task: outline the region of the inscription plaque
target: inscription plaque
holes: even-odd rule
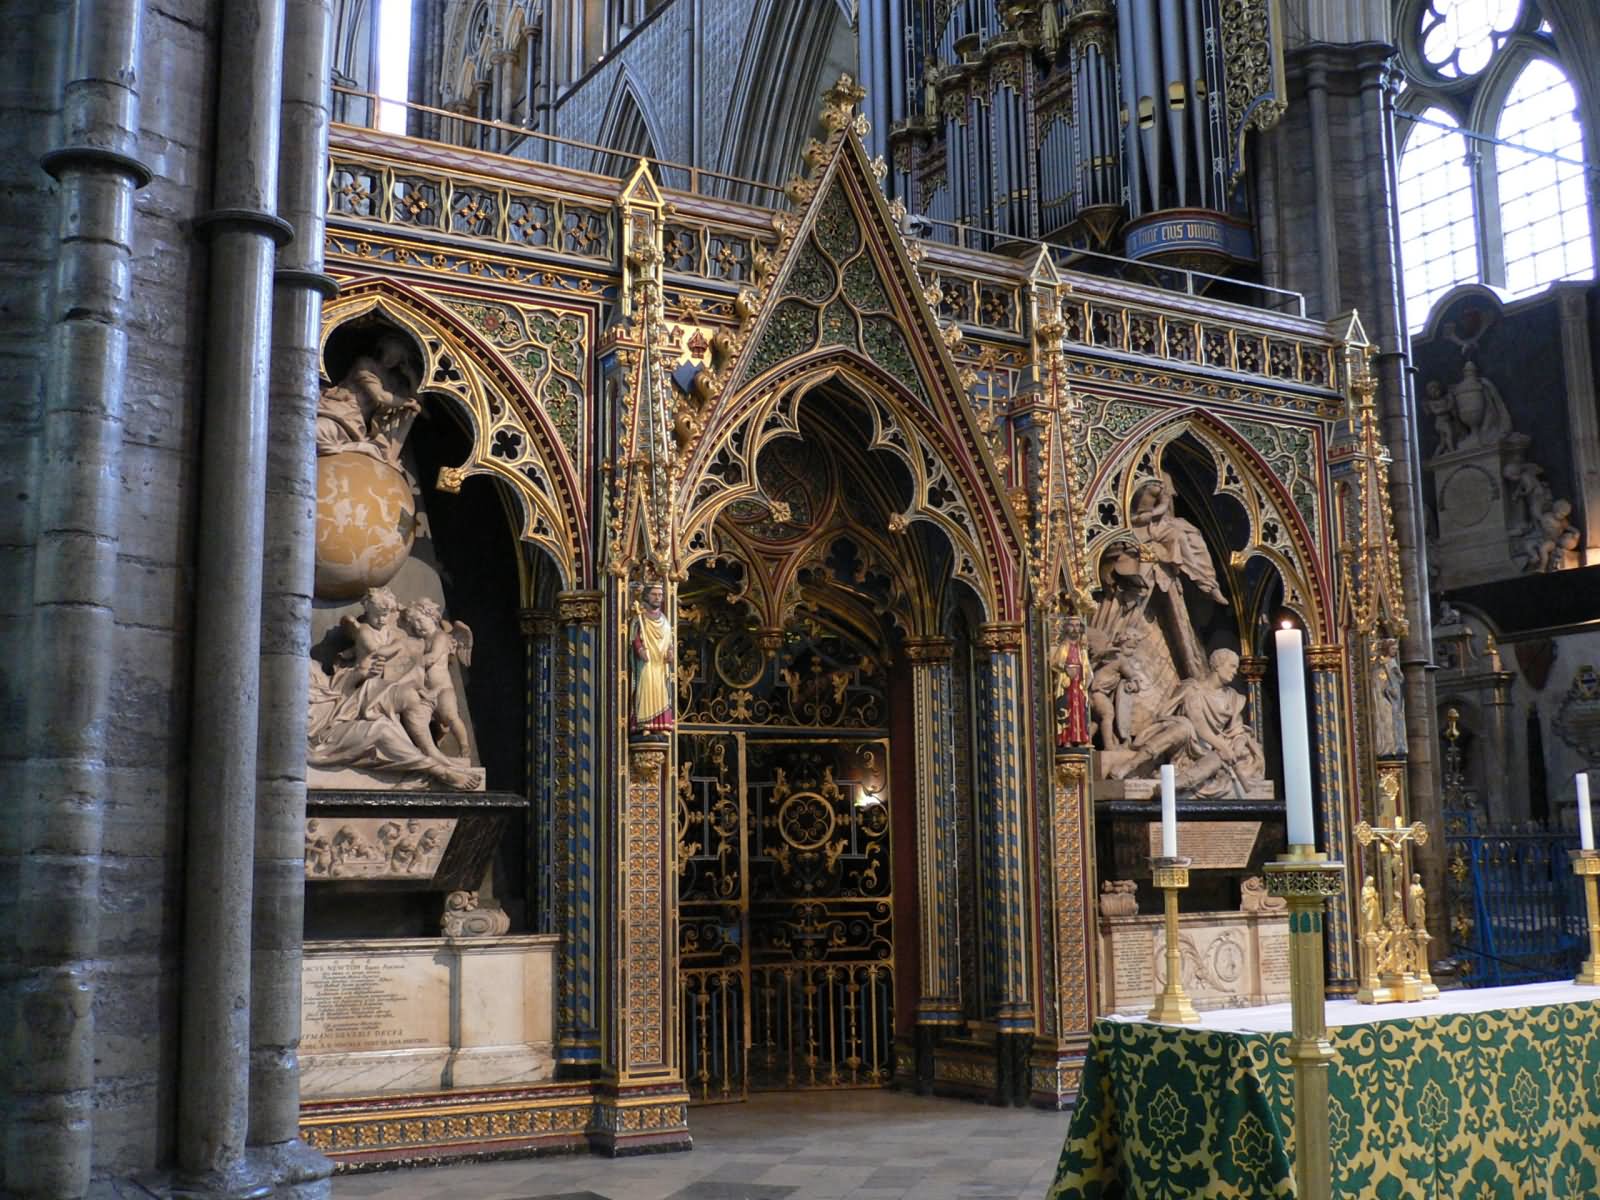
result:
[[[1260,938],[1260,968],[1262,991],[1268,995],[1287,994],[1290,989],[1290,965],[1289,938],[1286,932],[1275,931],[1269,932],[1263,928]]]
[[[1262,825],[1262,821],[1236,821],[1190,822],[1178,821],[1178,853],[1192,858],[1191,869],[1240,869],[1248,866]],[[1158,821],[1147,826],[1151,857],[1159,856],[1161,852],[1161,827]]]
[[[305,1054],[336,1051],[401,1049],[449,1045],[449,983],[447,970],[429,961],[379,956],[363,959],[306,956],[303,972],[302,1050]]]
[[[1113,944],[1114,996],[1140,998],[1154,995],[1156,988],[1156,943],[1154,932],[1147,928],[1132,928],[1122,933]]]

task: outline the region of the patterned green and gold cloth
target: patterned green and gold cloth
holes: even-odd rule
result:
[[[1330,1032],[1332,1196],[1349,1200],[1528,1200],[1600,1198],[1600,1000],[1351,1024]],[[1293,1078],[1287,1033],[1245,1033],[1104,1020],[1097,1022],[1075,1112],[1048,1200],[1218,1200],[1222,1198],[1293,1197]]]

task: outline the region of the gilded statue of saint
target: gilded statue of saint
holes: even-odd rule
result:
[[[662,583],[652,582],[644,588],[631,629],[630,641],[634,659],[634,699],[632,728],[635,732],[653,736],[665,736],[673,727],[674,719],[672,683],[674,646],[671,624],[663,609],[665,592]]]
[[[1057,746],[1086,746],[1090,740],[1087,687],[1091,670],[1089,654],[1085,641],[1085,626],[1082,617],[1074,613],[1067,617],[1064,624],[1064,636],[1052,651],[1051,664],[1056,676]]]

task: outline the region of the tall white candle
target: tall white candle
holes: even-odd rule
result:
[[[1292,846],[1315,846],[1312,800],[1309,729],[1301,631],[1287,625],[1275,633],[1276,655],[1279,683],[1279,705],[1286,800],[1288,843]]]
[[[1591,810],[1589,781],[1587,771],[1581,771],[1575,777],[1577,793],[1580,845],[1583,850],[1593,850],[1595,846],[1592,814]]]
[[[1177,855],[1176,805],[1175,794],[1175,776],[1174,767],[1170,764],[1162,764],[1160,768],[1161,813],[1162,831],[1162,857],[1174,859]]]

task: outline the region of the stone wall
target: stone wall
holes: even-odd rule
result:
[[[123,1176],[170,1162],[174,1144],[181,912],[195,481],[206,262],[190,224],[206,207],[213,135],[210,105],[196,100],[212,95],[216,5],[205,0],[172,0],[144,10],[139,156],[155,176],[137,195],[120,469],[114,644],[105,745],[106,793],[98,888],[100,951],[94,965],[93,1167],[97,1176]],[[41,689],[74,687],[75,680],[51,675],[49,647],[37,647],[28,668],[31,567],[42,404],[57,239],[56,182],[39,167],[40,156],[63,140],[57,115],[66,66],[70,3],[7,2],[0,18],[0,55],[27,70],[6,74],[0,144],[8,185],[0,196],[0,370],[8,399],[0,410],[0,472],[10,503],[0,506],[0,627],[14,648],[0,682],[0,721],[8,731],[23,728],[29,699]],[[38,834],[25,819],[10,827],[0,854],[0,896],[15,901],[17,858]],[[40,768],[11,758],[5,769]],[[19,739],[6,738],[6,752],[16,754]]]

